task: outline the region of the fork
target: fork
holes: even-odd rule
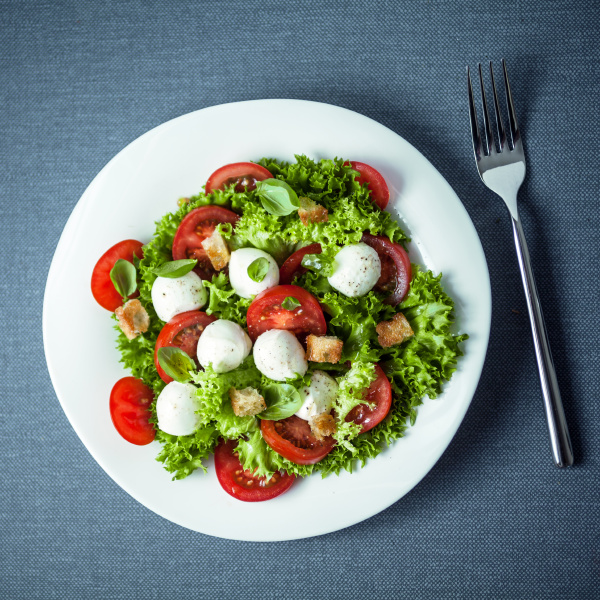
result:
[[[526,170],[524,149],[514,107],[505,61],[502,59],[510,137],[506,134],[499,105],[492,63],[489,63],[495,113],[495,141],[488,110],[481,64],[478,65],[481,93],[484,133],[483,138],[480,133],[469,68],[467,70],[471,133],[476,164],[481,179],[485,185],[503,199],[510,213],[516,248],[532,330],[535,351],[554,461],[557,467],[571,466],[573,462],[573,453],[545,324],[531,265],[529,254],[517,208],[517,193],[525,177]]]

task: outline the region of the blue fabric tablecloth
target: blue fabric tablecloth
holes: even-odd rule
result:
[[[3,330],[0,423],[0,597],[9,599],[94,598],[430,598],[572,598],[578,600],[600,597],[599,424],[599,166],[598,161],[600,74],[599,6],[595,1],[469,2],[456,0],[307,2],[256,1],[147,2],[1,1],[0,6],[0,309]],[[406,138],[431,160],[459,194],[476,226],[489,263],[493,295],[492,335],[482,380],[461,429],[434,469],[411,493],[384,512],[354,527],[321,537],[284,543],[258,544],[226,541],[187,531],[151,513],[121,490],[92,459],[63,414],[46,371],[41,332],[42,299],[49,263],[63,227],[82,192],[108,160],[137,136],[168,119],[206,106],[256,98],[299,98],[333,103],[369,115]],[[477,178],[468,133],[465,66],[506,57],[528,155],[528,175],[520,197],[522,216],[538,281],[577,459],[572,469],[558,470],[552,464],[528,322],[506,208]]]

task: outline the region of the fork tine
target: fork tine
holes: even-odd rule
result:
[[[467,65],[468,89],[470,119],[473,147],[476,160],[479,160],[482,154],[482,147],[477,116],[472,87],[469,67]]]
[[[485,134],[486,143],[487,147],[487,153],[490,154],[494,151],[494,140],[490,124],[489,115],[487,105],[484,82],[482,74],[481,63],[478,63],[478,67],[481,91],[483,110],[482,109]]]
[[[511,133],[512,137],[513,147],[517,144],[520,139],[520,135],[510,87],[507,71],[505,60],[501,59],[504,76],[506,96]]]
[[[496,126],[498,137],[499,151],[503,152],[506,141],[506,136],[501,114],[500,109],[496,88],[494,75],[493,70],[492,64],[491,60],[489,64],[492,87],[494,103],[495,108]]]

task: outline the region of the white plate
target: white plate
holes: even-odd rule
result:
[[[489,336],[491,312],[490,282],[484,254],[473,224],[457,196],[436,169],[409,143],[379,123],[356,113],[332,105],[293,100],[264,100],[214,106],[175,119],[150,131],[122,150],[96,177],[77,204],[63,232],[51,265],[44,298],[43,328],[46,359],[56,393],[69,420],[92,456],[123,489],[154,512],[189,529],[224,538],[254,541],[287,540],[333,532],[371,517],[404,496],[427,474],[451,441],[473,397],[482,369]],[[108,397],[114,382],[126,374],[118,361],[113,324],[107,312],[94,302],[89,285],[92,269],[104,250],[126,237],[148,242],[154,230],[154,221],[175,208],[177,198],[198,193],[212,171],[226,163],[253,160],[266,156],[289,160],[302,153],[314,158],[341,157],[369,163],[383,174],[391,191],[390,210],[403,221],[413,240],[410,248],[411,258],[444,275],[444,287],[456,302],[457,329],[470,335],[455,375],[439,400],[428,400],[420,407],[416,426],[408,430],[408,434],[358,472],[322,479],[317,475],[298,482],[285,495],[265,503],[244,503],[235,500],[220,489],[211,462],[208,474],[197,473],[176,483],[155,459],[160,447],[157,442],[141,447],[128,444],[115,431],[108,412]],[[297,517],[308,505],[319,506],[307,519]]]

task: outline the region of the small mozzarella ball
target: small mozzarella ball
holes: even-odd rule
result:
[[[179,278],[173,278],[157,277],[153,284],[151,292],[152,303],[157,314],[160,319],[166,322],[173,318],[177,314],[201,308],[207,301],[208,295],[201,278],[195,272],[191,271]]]
[[[158,421],[158,427],[167,434],[179,436],[188,435],[192,434],[199,426],[200,418],[196,412],[201,407],[195,393],[196,389],[192,384],[173,381],[166,385],[158,397],[156,405],[156,410]]]
[[[210,364],[217,373],[224,373],[237,368],[250,353],[252,347],[252,343],[248,335],[240,325],[228,320],[220,319],[209,324],[204,330],[198,341],[197,356],[200,365],[205,368]]]
[[[365,295],[374,287],[381,275],[381,262],[377,253],[373,248],[362,242],[358,244],[346,246],[339,251],[335,258],[333,274],[328,279],[331,286],[346,296],[351,297],[357,297]]]
[[[304,400],[303,404],[299,410],[295,414],[299,417],[307,421],[312,417],[325,413],[329,413],[331,409],[338,392],[338,385],[334,378],[322,371],[316,370],[311,377],[310,385],[300,390],[300,394]]]
[[[272,329],[262,334],[255,341],[253,354],[256,366],[266,377],[276,381],[283,381],[306,373],[308,366],[304,349],[293,333],[285,330]]]
[[[279,268],[275,260],[266,252],[253,248],[242,248],[231,253],[229,265],[229,276],[231,285],[236,294],[244,298],[250,298],[265,290],[278,285],[279,281]],[[269,262],[268,270],[263,280],[259,282],[252,280],[248,274],[248,266],[259,258],[266,258]]]

